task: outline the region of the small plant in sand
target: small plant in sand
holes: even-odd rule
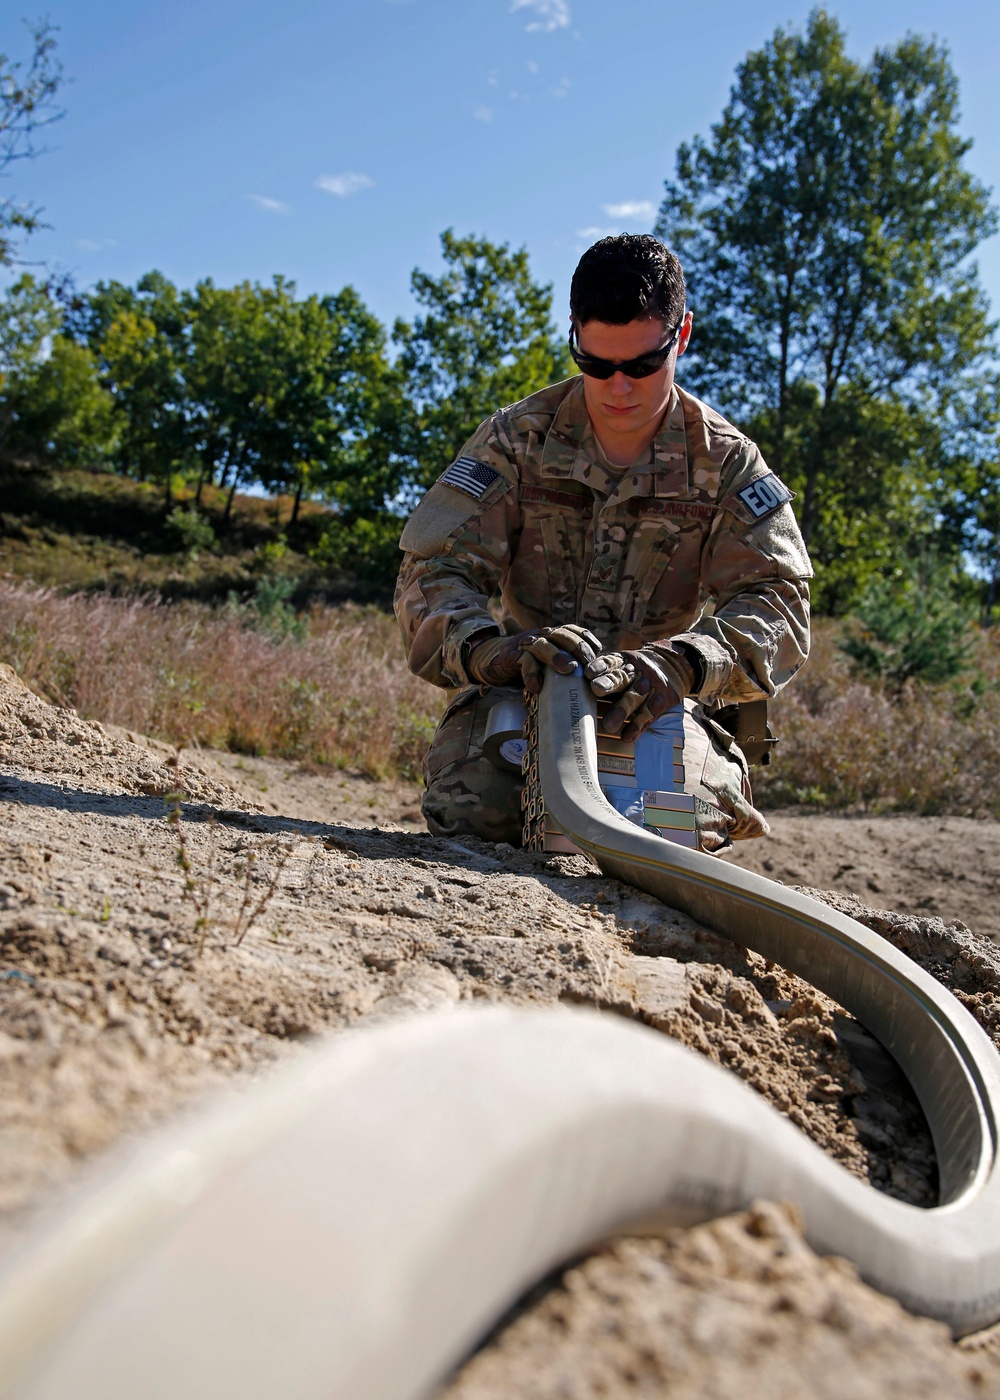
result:
[[[255,924],[262,919],[280,887],[283,875],[292,854],[293,843],[272,842],[278,858],[263,891],[255,899],[254,878],[259,854],[252,849],[247,852],[242,868],[238,867],[236,873],[243,880],[240,904],[234,919],[228,920],[214,911],[218,882],[215,870],[215,841],[210,839],[207,867],[200,873],[195,871],[184,830],[182,804],[185,796],[180,773],[180,750],[167,761],[173,775],[172,789],[166,796],[167,811],[166,820],[173,830],[176,843],[175,860],[183,876],[183,895],[192,907],[195,916],[193,932],[197,942],[196,957],[202,954],[212,927],[227,925],[233,934],[233,946],[239,947]],[[213,835],[216,822],[210,819]]]
[[[175,860],[182,874],[184,898],[191,904],[195,915],[194,934],[198,941],[196,955],[201,956],[211,924],[211,914],[214,891],[214,867],[215,855],[214,842],[210,843],[209,866],[203,874],[195,875],[187,841],[184,833],[182,803],[185,796],[180,774],[180,756],[177,750],[167,762],[173,773],[172,789],[165,797],[167,808],[166,820],[173,830],[176,843]]]
[[[261,895],[254,902],[253,893],[253,877],[258,855],[253,850],[247,851],[244,873],[244,879],[241,903],[233,927],[235,946],[239,947],[250,930],[263,916],[280,887],[282,876],[292,853],[292,843],[284,843],[279,847],[280,852],[273,872]]]

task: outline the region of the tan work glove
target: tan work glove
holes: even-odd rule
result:
[[[545,665],[562,674],[570,674],[578,664],[584,666],[595,661],[601,649],[601,643],[590,631],[574,624],[552,628],[537,629],[508,636],[488,637],[480,641],[473,640],[466,665],[469,676],[480,684],[489,687],[520,684],[532,694],[540,693]]]
[[[681,649],[669,641],[656,644],[656,650],[646,649],[601,655],[585,667],[584,675],[597,699],[620,698],[603,719],[601,727],[605,733],[631,741],[690,692],[694,682],[693,667]]]

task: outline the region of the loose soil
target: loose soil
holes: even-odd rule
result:
[[[416,790],[278,762],[172,751],[43,703],[5,668],[0,673],[0,1044],[6,1086],[0,1111],[0,1247],[8,1246],[106,1150],[231,1077],[256,1073],[327,1033],[365,1021],[469,1000],[588,1004],[643,1021],[736,1072],[848,1169],[889,1194],[922,1206],[935,1200],[935,1160],[921,1111],[890,1058],[849,1016],[804,983],[629,887],[603,878],[581,858],[534,855],[484,843],[435,839],[422,828]],[[1000,1395],[1000,1374],[988,1339],[974,1351],[863,1286],[844,1263],[816,1258],[786,1210],[764,1203],[751,1212],[656,1241],[622,1241],[549,1281],[442,1392],[452,1397],[665,1395]],[[1000,836],[996,823],[777,815],[774,836],[735,858],[789,883],[827,885],[825,897],[874,928],[943,980],[1000,1041],[1000,953],[995,945]]]

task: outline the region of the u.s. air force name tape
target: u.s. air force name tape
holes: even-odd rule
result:
[[[757,479],[737,493],[739,497],[758,520],[790,500],[793,494],[774,474],[770,473]]]
[[[495,469],[471,457],[461,456],[445,471],[440,479],[442,482],[465,492],[476,498],[480,498],[500,475]]]

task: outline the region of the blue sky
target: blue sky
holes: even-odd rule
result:
[[[679,142],[706,131],[724,105],[736,63],[782,24],[804,22],[809,3],[706,0],[680,5],[668,0],[312,0],[50,0],[36,10],[9,3],[0,16],[0,49],[13,57],[28,49],[19,18],[48,13],[60,29],[67,117],[48,134],[46,154],[9,172],[5,190],[43,205],[52,229],[32,238],[25,255],[74,274],[82,286],[110,276],[129,282],[155,266],[184,287],[207,275],[222,285],[284,273],[305,291],[330,291],[352,282],[383,321],[411,311],[407,282],[413,266],[438,269],[438,233],[447,226],[528,247],[536,275],[554,283],[556,317],[565,320],[569,278],[580,250],[607,230],[649,228]],[[851,1],[830,7],[848,31],[850,49],[861,58],[908,31],[936,35],[947,43],[962,86],[963,130],[976,141],[967,163],[989,186],[1000,187],[1000,6],[972,0],[947,7],[918,0]],[[979,253],[985,285],[1000,310],[1000,238]]]

